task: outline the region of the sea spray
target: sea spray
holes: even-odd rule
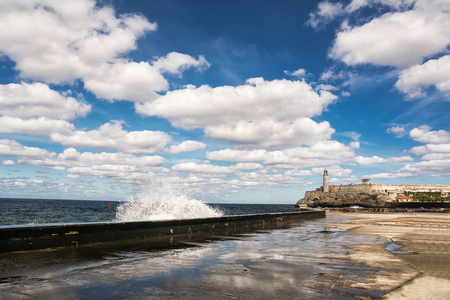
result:
[[[131,197],[128,201],[123,202],[119,204],[116,210],[116,221],[152,221],[159,220],[186,219],[215,217],[221,216],[224,214],[219,210],[211,207],[201,201],[189,196],[186,191],[182,191],[179,187],[169,182],[162,182],[164,183],[154,184],[145,191],[139,194],[135,197]]]

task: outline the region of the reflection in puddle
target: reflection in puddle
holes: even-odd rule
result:
[[[75,298],[142,299],[154,298],[163,299],[185,298],[196,299],[235,299],[239,298],[254,299],[316,299],[320,298],[335,299],[356,299],[355,297],[380,297],[381,291],[358,290],[347,288],[352,283],[368,280],[379,271],[360,264],[350,263],[346,256],[349,250],[346,245],[365,243],[385,243],[380,237],[352,233],[329,226],[328,224],[348,220],[348,216],[332,215],[324,219],[301,222],[289,228],[262,231],[230,236],[208,236],[201,240],[176,243],[166,247],[155,249],[149,247],[138,250],[108,251],[93,253],[93,249],[73,250],[64,253],[58,252],[36,252],[23,255],[0,256],[0,293],[7,299],[23,299],[30,295],[34,298],[50,298],[71,299]],[[72,251],[87,251],[82,253]]]
[[[396,250],[401,248],[403,247],[393,242],[391,242],[391,243],[385,246],[385,249],[389,251],[394,254],[415,254],[414,252],[402,251],[398,251]]]

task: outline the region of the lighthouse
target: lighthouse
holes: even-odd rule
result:
[[[325,193],[329,192],[328,177],[328,173],[326,169],[324,169],[323,176],[323,192]]]

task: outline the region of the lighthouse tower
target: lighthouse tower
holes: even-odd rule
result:
[[[328,177],[328,173],[326,169],[324,169],[323,176],[323,192],[325,192],[325,193],[329,192]]]

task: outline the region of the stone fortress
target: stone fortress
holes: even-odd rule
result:
[[[307,206],[314,207],[318,206],[325,207],[338,207],[358,205],[364,207],[389,207],[400,206],[400,202],[437,201],[450,201],[450,185],[420,185],[398,184],[372,184],[370,179],[363,179],[361,184],[337,185],[328,185],[328,172],[325,168],[323,175],[323,186],[313,191],[307,191],[302,199],[298,200],[296,206],[303,207]]]

